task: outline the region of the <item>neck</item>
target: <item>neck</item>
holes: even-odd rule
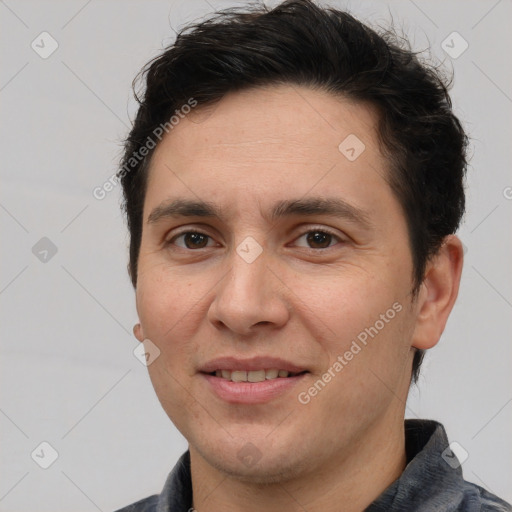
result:
[[[400,476],[406,466],[405,438],[403,418],[384,427],[381,422],[370,428],[357,442],[351,443],[349,450],[345,449],[342,453],[334,453],[332,457],[321,464],[316,465],[314,470],[304,473],[292,480],[263,485],[243,482],[214,468],[196,451],[190,446],[192,483],[194,500],[194,509],[198,512],[254,512],[264,510],[268,512],[280,512],[284,510],[295,512],[302,512],[306,509],[310,512],[360,512],[373,502],[390,484]]]

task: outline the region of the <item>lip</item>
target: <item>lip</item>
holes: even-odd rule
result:
[[[308,370],[304,367],[300,367],[286,360],[278,358],[264,356],[260,356],[247,359],[243,359],[232,357],[224,357],[215,359],[207,363],[198,370],[203,373],[211,373],[217,370],[243,370],[250,371],[276,368],[281,370],[285,370],[291,373],[298,373],[306,371]]]
[[[280,358],[265,356],[259,356],[246,359],[231,357],[217,358],[203,365],[199,371],[201,377],[205,380],[208,387],[219,399],[231,404],[261,404],[269,402],[287,393],[294,387],[309,373],[307,369]],[[254,383],[248,382],[235,382],[210,374],[218,370],[229,370],[234,371],[238,370],[253,371],[262,369],[274,369],[285,370],[298,375],[276,378]]]
[[[300,382],[308,373],[302,373],[296,376],[282,377],[277,378],[255,383],[245,382],[235,382],[206,373],[201,373],[200,376],[205,379],[211,391],[222,400],[231,404],[261,404],[269,402],[283,395],[288,392]]]

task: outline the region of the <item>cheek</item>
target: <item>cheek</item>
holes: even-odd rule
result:
[[[137,285],[136,296],[137,309],[145,336],[151,339],[152,335],[157,339],[172,337],[173,331],[183,328],[184,324],[183,320],[190,314],[193,314],[193,307],[197,302],[199,294],[191,282],[184,281],[179,275],[172,275],[160,266],[141,274]]]
[[[155,391],[164,409],[174,422],[180,421],[176,411],[183,411],[188,395],[182,391],[190,388],[190,379],[194,374],[193,363],[198,348],[194,346],[195,334],[197,327],[197,298],[191,291],[194,287],[177,279],[165,279],[162,274],[154,273],[150,276],[147,272],[137,288],[137,308],[145,339],[149,338],[158,348],[160,352],[158,356],[148,367],[148,372]]]
[[[334,271],[332,275],[316,276],[315,278],[302,276],[296,279],[293,288],[294,293],[300,300],[296,301],[296,305],[301,308],[303,318],[307,318],[311,325],[317,325],[317,330],[324,330],[329,338],[346,341],[355,337],[366,328],[372,326],[384,314],[391,309],[388,316],[395,316],[396,311],[392,309],[395,302],[400,302],[400,293],[397,293],[397,283],[390,282],[391,276],[387,276],[385,283],[380,279],[374,277],[374,273],[370,274],[360,269],[343,270]]]
[[[198,416],[198,412],[195,406],[194,394],[183,391],[190,389],[190,379],[183,371],[182,364],[176,365],[176,354],[169,358],[169,353],[164,351],[148,368],[149,376],[157,397],[160,402],[163,409],[174,424],[184,435],[187,430],[187,425],[193,421],[194,416]]]
[[[311,402],[303,411],[314,418],[325,413],[323,420],[326,429],[334,432],[339,429],[339,418],[343,418],[348,430],[365,424],[369,418],[384,414],[391,403],[395,401],[395,406],[400,407],[402,403],[395,398],[405,394],[404,382],[407,376],[407,366],[410,362],[409,344],[407,343],[410,319],[405,305],[386,301],[376,302],[374,297],[371,305],[367,303],[352,303],[335,318],[331,317],[331,329],[336,333],[324,342],[323,350],[328,354],[327,363],[309,384],[311,387],[299,390],[306,394],[303,399],[311,398]]]
[[[399,291],[399,282],[392,282],[389,275],[385,277],[387,283],[384,287],[380,279],[375,279],[360,272],[354,272],[336,280],[332,279],[320,286],[318,281],[303,280],[294,290],[303,301],[301,321],[312,335],[324,355],[318,368],[318,377],[322,377],[329,368],[336,377],[326,375],[327,380],[332,378],[331,391],[337,390],[331,398],[346,407],[350,404],[356,417],[359,413],[358,399],[354,400],[344,394],[349,390],[352,398],[356,396],[377,406],[387,388],[382,384],[381,380],[394,390],[405,369],[409,356],[409,343],[412,321],[409,305]],[[329,392],[322,398],[327,399]],[[339,365],[333,366],[337,360]]]

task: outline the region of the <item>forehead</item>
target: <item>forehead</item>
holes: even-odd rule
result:
[[[318,90],[290,85],[280,85],[230,93],[214,105],[204,108],[199,106],[180,120],[158,145],[153,155],[149,172],[147,201],[153,203],[170,195],[215,199],[219,201],[243,201],[253,197],[263,202],[305,196],[310,192],[316,195],[339,195],[357,205],[365,194],[370,196],[380,189],[387,195],[390,191],[386,179],[386,162],[379,149],[376,129],[378,120],[376,113],[370,106],[359,103]]]

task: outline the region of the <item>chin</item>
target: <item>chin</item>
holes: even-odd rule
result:
[[[214,449],[203,449],[206,447],[196,447],[196,450],[207,463],[222,473],[241,482],[259,485],[267,485],[286,482],[311,469],[311,464],[307,462],[308,457],[303,453],[300,461],[292,456],[297,456],[297,450],[283,447],[279,451],[270,442],[265,450],[260,451],[250,442],[244,442],[241,448],[232,446],[222,448],[219,442]]]

